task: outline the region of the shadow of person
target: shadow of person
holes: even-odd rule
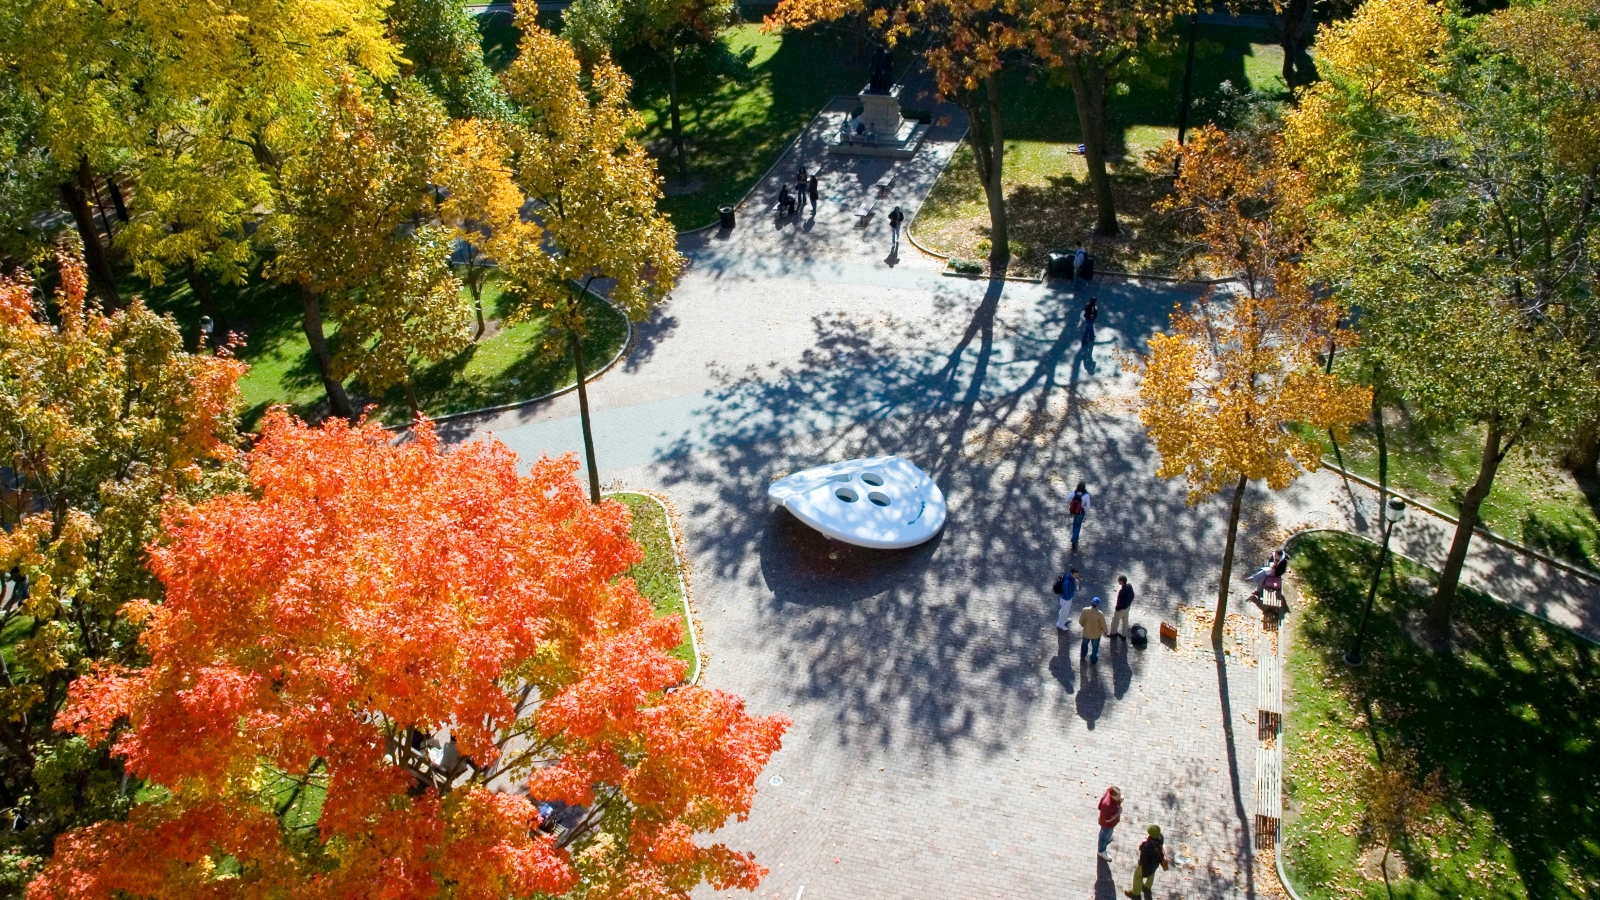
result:
[[[1104,712],[1106,700],[1106,691],[1097,671],[1098,664],[1085,662],[1080,673],[1080,686],[1076,699],[1077,714],[1085,721],[1089,729],[1093,730],[1098,719]]]
[[[1077,643],[1068,631],[1056,630],[1057,654],[1049,663],[1049,670],[1054,678],[1063,686],[1069,695],[1075,692],[1076,676],[1072,666],[1072,654],[1075,650]]]
[[[1097,870],[1093,896],[1094,900],[1114,900],[1118,896],[1110,866],[1106,860],[1097,856]]]
[[[1124,640],[1112,640],[1109,650],[1109,654],[1113,680],[1113,696],[1119,699],[1125,695],[1131,683],[1133,671],[1130,661],[1128,642]]]
[[[885,263],[892,268],[899,262],[899,253],[898,244],[892,245],[888,254],[885,259]]]

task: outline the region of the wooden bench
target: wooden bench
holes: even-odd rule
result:
[[[1257,747],[1254,786],[1254,819],[1255,845],[1257,849],[1270,849],[1275,846],[1278,825],[1282,817],[1282,762],[1281,743],[1275,742],[1270,746]]]
[[[855,215],[864,223],[872,214],[877,204],[887,195],[895,180],[895,175],[891,169],[869,188],[868,196],[855,210]]]
[[[1258,636],[1257,654],[1258,676],[1258,734],[1260,741],[1276,738],[1281,728],[1282,698],[1282,657],[1277,653],[1271,651],[1268,635],[1264,632]]]

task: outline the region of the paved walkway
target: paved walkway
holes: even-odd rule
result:
[[[1161,823],[1180,864],[1158,878],[1156,897],[1270,897],[1250,851],[1256,673],[1247,654],[1217,660],[1208,650],[1104,646],[1097,666],[1079,661],[1075,638],[1056,634],[1050,582],[1067,562],[1066,494],[1082,478],[1096,493],[1079,556],[1086,596],[1110,596],[1120,573],[1139,589],[1133,621],[1172,620],[1180,603],[1213,603],[1226,515],[1220,499],[1188,508],[1182,485],[1155,478],[1156,458],[1132,412],[1135,384],[1120,359],[1163,325],[1173,303],[1194,296],[1185,285],[1115,281],[1096,285],[1103,315],[1093,348],[1080,349],[1079,298],[1052,286],[950,279],[912,250],[890,259],[881,217],[861,229],[844,208],[884,162],[840,164],[828,159],[824,207],[808,225],[779,227],[747,208],[734,231],[694,234],[683,243],[694,264],[667,306],[642,329],[628,359],[590,388],[599,466],[609,486],[653,489],[671,498],[683,518],[709,686],[740,693],[755,712],[784,712],[796,722],[765,774],[750,819],[718,834],[773,869],[758,896],[784,898],[957,897],[1120,897],[1145,824]],[[823,461],[896,452],[929,470],[950,499],[949,524],[930,544],[884,554],[827,544],[764,498],[771,479]],[[1240,553],[1247,564],[1305,521],[1367,515],[1338,479],[1319,473],[1274,499],[1252,492]],[[458,440],[491,432],[526,458],[581,448],[574,396],[446,428]],[[897,184],[895,203],[914,208],[954,147],[959,125],[942,132]],[[1128,800],[1111,867],[1094,857],[1096,798],[1114,782]],[[1401,544],[1426,560],[1427,535],[1420,527]],[[829,123],[800,144],[809,162]],[[1510,585],[1492,563],[1472,575]],[[790,155],[773,176],[791,179],[799,160]]]

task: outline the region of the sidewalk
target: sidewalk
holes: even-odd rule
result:
[[[1472,539],[1462,577],[1463,583],[1509,605],[1556,624],[1592,641],[1600,642],[1600,580],[1587,579],[1478,535]],[[1342,529],[1379,542],[1382,537],[1377,519],[1377,491],[1327,468],[1307,476],[1283,495],[1290,520],[1300,527]],[[1391,539],[1392,550],[1436,570],[1443,566],[1456,526],[1414,505]]]

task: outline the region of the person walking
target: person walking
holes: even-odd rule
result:
[[[1091,498],[1086,489],[1086,482],[1080,481],[1069,499],[1068,510],[1069,514],[1072,518],[1071,552],[1077,551],[1083,519],[1091,505]]]
[[[1152,825],[1147,829],[1148,837],[1140,844],[1138,862],[1135,868],[1131,888],[1123,893],[1128,897],[1151,896],[1155,871],[1158,866],[1164,870],[1170,867],[1164,851],[1164,841],[1159,826]]]
[[[1082,641],[1080,649],[1080,661],[1087,656],[1091,664],[1097,662],[1100,641],[1107,629],[1107,624],[1104,616],[1100,609],[1101,598],[1094,596],[1090,605],[1083,610],[1079,620],[1082,631]]]
[[[1098,857],[1109,862],[1112,858],[1108,851],[1116,825],[1120,822],[1122,807],[1122,795],[1118,787],[1111,785],[1103,795],[1098,804],[1098,820],[1100,828],[1098,843]]]
[[[1087,349],[1092,346],[1094,339],[1094,327],[1098,312],[1098,304],[1097,297],[1091,297],[1083,310],[1082,316],[1085,323],[1085,328],[1082,339],[1082,347]]]
[[[817,211],[819,195],[818,182],[818,175],[814,173],[809,176],[807,183],[806,190],[811,204],[813,217]]]
[[[1074,566],[1062,577],[1058,615],[1055,626],[1058,631],[1066,631],[1069,627],[1069,619],[1074,598],[1079,586],[1079,576],[1078,571]]]
[[[905,217],[901,209],[897,205],[890,213],[888,217],[891,231],[891,251],[896,250],[898,246],[901,226]]]
[[[1126,639],[1125,631],[1128,625],[1129,612],[1135,596],[1134,590],[1128,582],[1126,576],[1119,576],[1118,580],[1120,587],[1115,601],[1114,612],[1110,625],[1109,636],[1114,639]]]

